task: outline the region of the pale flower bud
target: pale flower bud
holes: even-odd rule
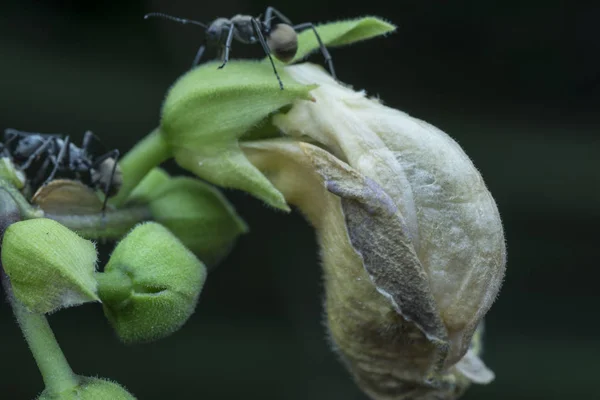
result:
[[[360,387],[374,399],[451,399],[457,398],[471,382],[487,383],[494,377],[479,358],[479,346],[474,346],[475,332],[498,293],[504,273],[506,255],[503,231],[497,207],[480,174],[457,143],[437,128],[340,85],[320,68],[309,63],[286,68],[288,75],[301,84],[319,84],[311,93],[316,102],[296,100],[290,111],[273,117],[273,123],[294,141],[274,140],[243,143],[242,147],[251,162],[265,174],[290,203],[298,205],[318,231],[323,257],[326,293],[327,322],[333,342]],[[299,141],[315,143],[324,149]]]

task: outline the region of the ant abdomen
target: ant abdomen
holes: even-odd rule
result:
[[[273,27],[267,38],[267,45],[277,59],[283,62],[288,62],[292,60],[296,54],[298,47],[297,33],[289,24],[280,23]]]

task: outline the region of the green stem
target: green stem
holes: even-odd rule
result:
[[[103,217],[102,213],[86,215],[46,214],[45,217],[56,221],[84,237],[88,239],[111,239],[115,240],[119,239],[129,232],[134,226],[141,222],[152,220],[152,215],[148,206],[135,206],[107,212]]]
[[[161,133],[160,128],[156,128],[142,140],[135,145],[119,162],[123,178],[123,184],[118,193],[110,202],[117,206],[121,206],[127,199],[131,192],[152,168],[156,167],[168,159],[172,156],[170,148],[164,139]]]
[[[105,272],[99,272],[94,275],[98,283],[98,294],[103,302],[113,304],[119,304],[131,297],[133,287],[133,283],[130,277],[123,272],[117,269],[115,269]]]
[[[46,318],[43,314],[37,314],[29,312],[12,294],[8,280],[4,275],[4,285],[15,315],[39,369],[45,384],[46,390],[49,394],[58,394],[74,388],[79,384],[77,376],[73,372],[59,346]]]

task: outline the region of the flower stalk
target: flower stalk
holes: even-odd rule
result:
[[[129,195],[144,177],[154,168],[171,157],[171,150],[158,127],[135,145],[119,162],[122,171],[123,183],[118,194],[109,202],[117,206],[121,206],[127,199]]]
[[[9,301],[12,307],[15,316],[42,376],[47,392],[51,395],[56,395],[74,388],[78,385],[78,378],[73,372],[66,359],[50,327],[46,317],[42,314],[33,313],[28,311],[14,296],[11,289],[9,279],[6,275],[2,274],[3,285]]]

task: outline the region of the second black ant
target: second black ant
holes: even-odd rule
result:
[[[84,136],[81,148],[70,142],[70,137],[57,134],[30,133],[6,128],[4,142],[0,144],[0,156],[10,158],[18,170],[24,173],[27,178],[27,182],[33,192],[51,182],[55,177],[72,178],[93,189],[101,189],[104,194],[104,201],[101,209],[104,214],[107,204],[108,198],[116,195],[120,188],[122,181],[121,171],[118,165],[119,151],[115,149],[98,156],[92,155],[90,149],[93,137],[97,139],[93,133],[88,130]]]

